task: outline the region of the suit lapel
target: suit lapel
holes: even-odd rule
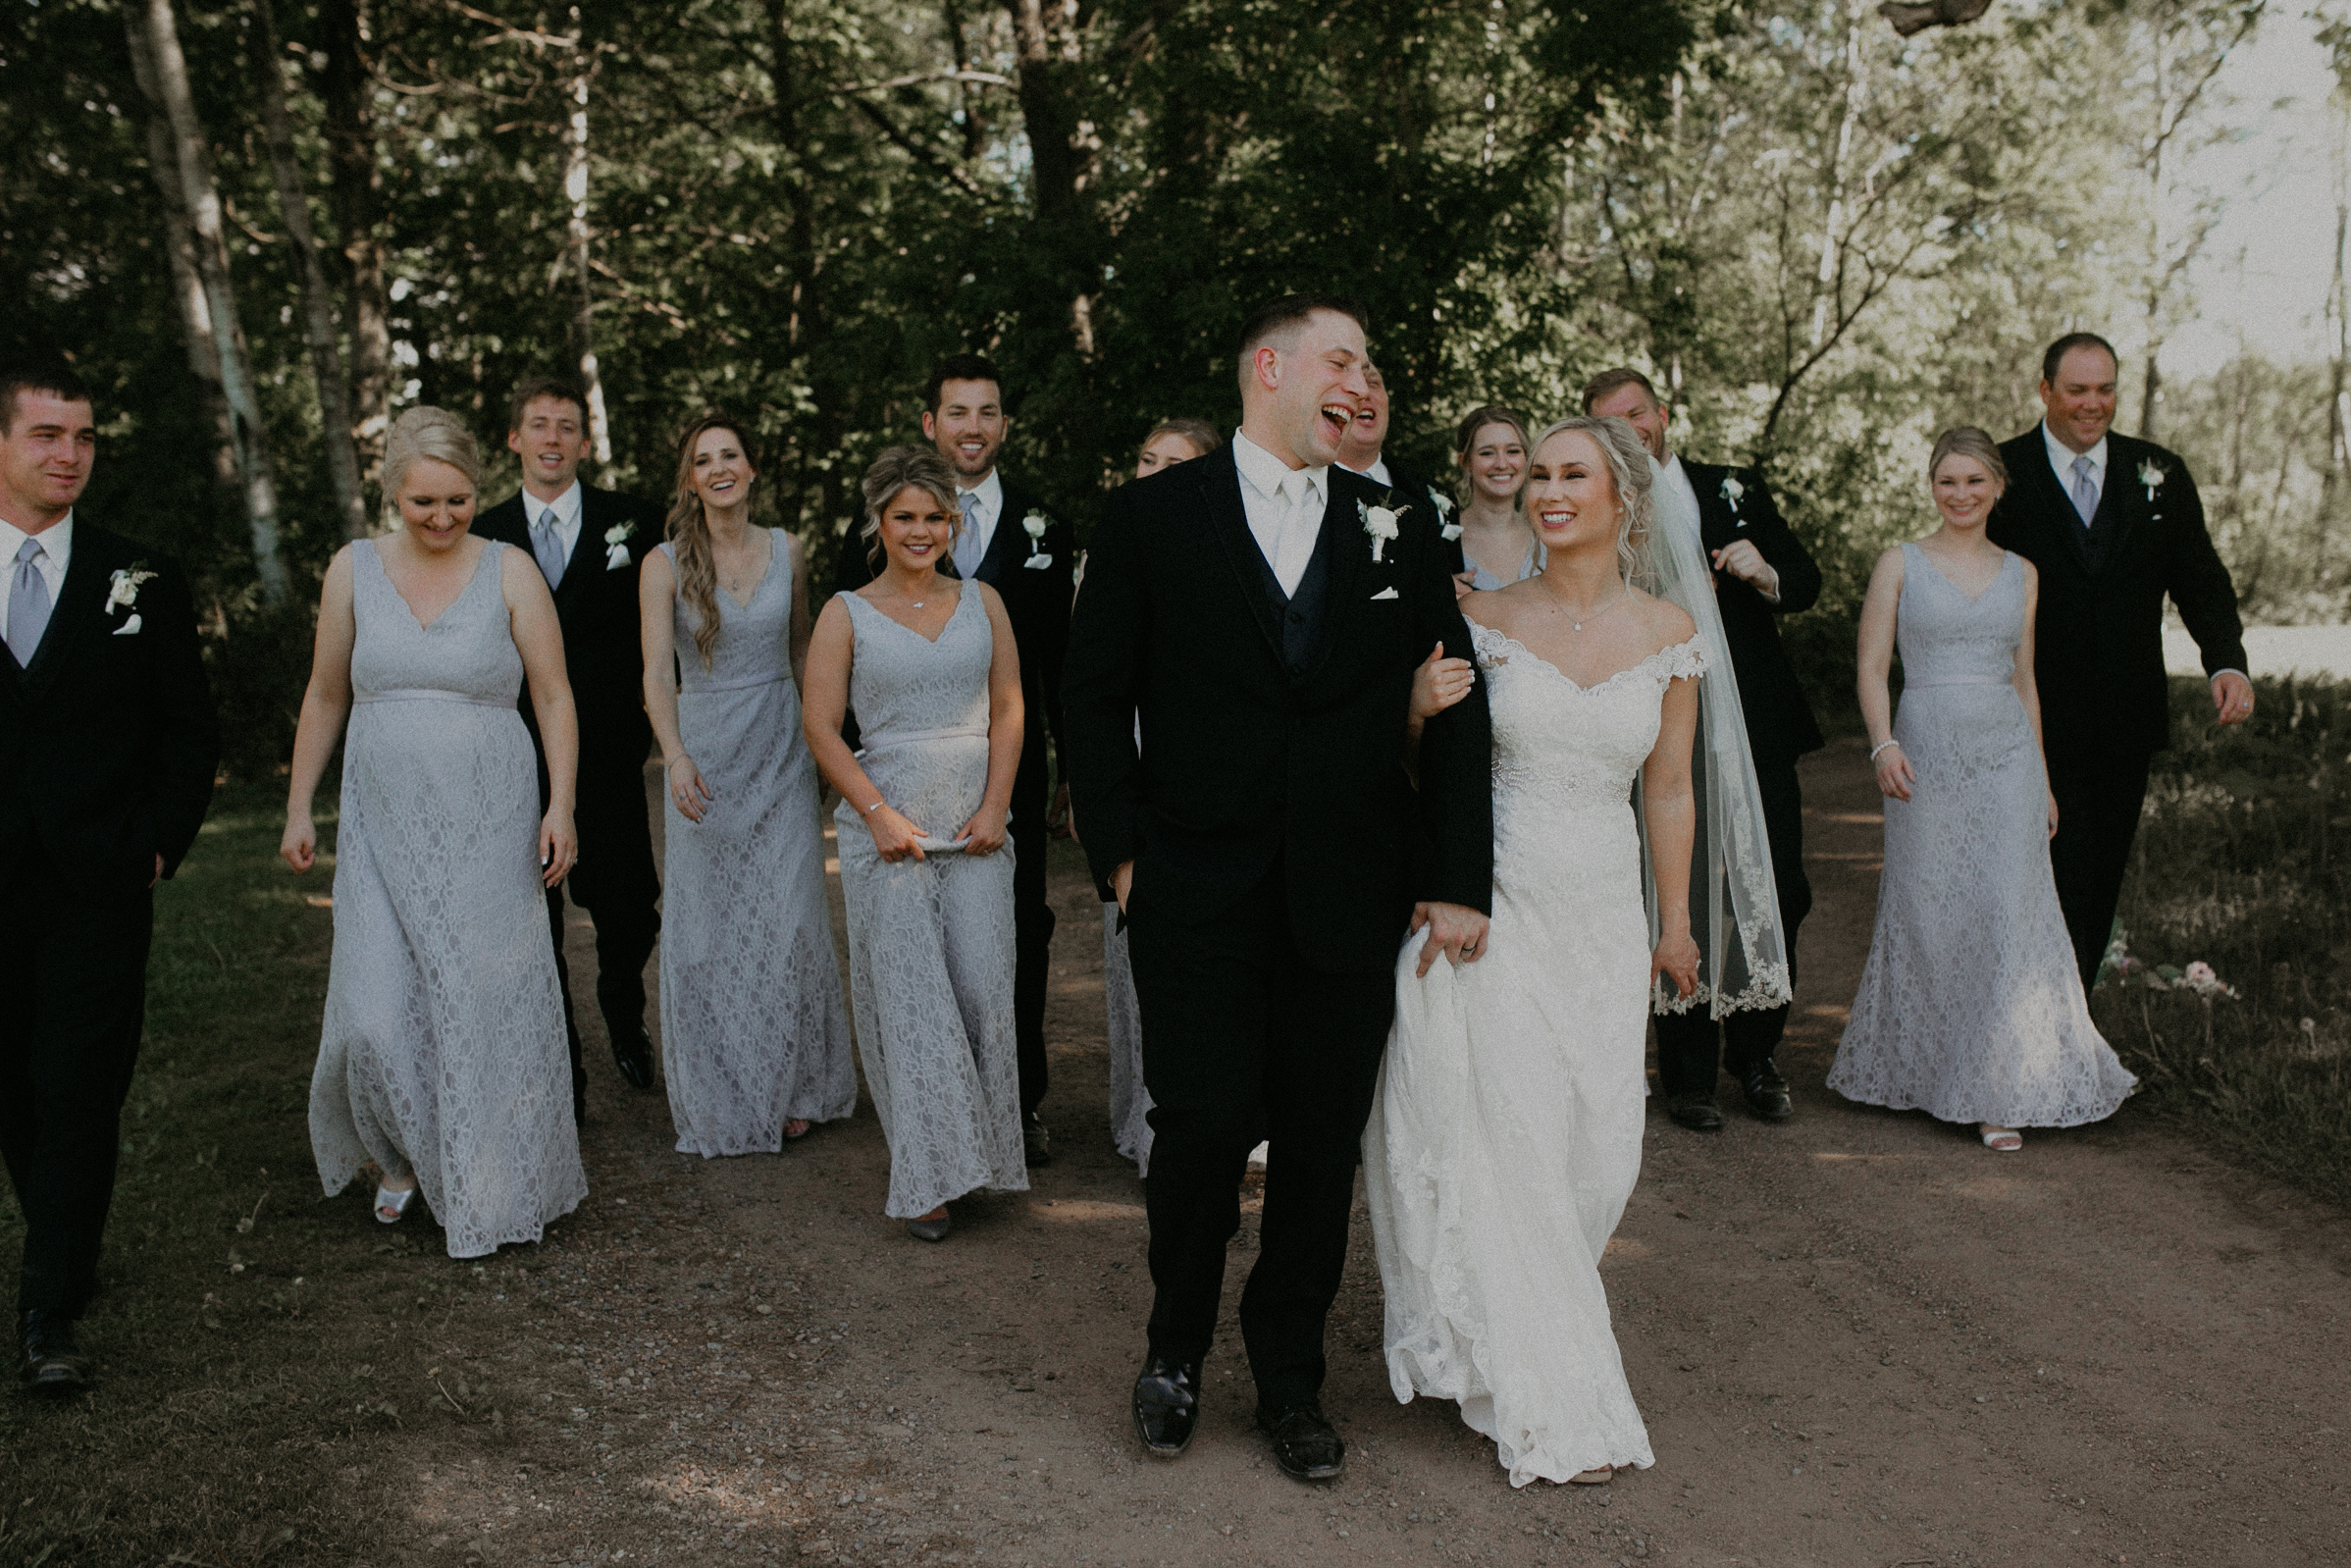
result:
[[[2049,462],[2041,429],[2037,426],[2032,436],[2036,444],[2022,482],[2037,489],[2042,500],[2037,510],[2048,526],[2061,536],[2073,560],[2085,574],[2094,574],[2095,566],[2090,548],[2089,531],[2082,526],[2072,500],[2064,492]],[[2101,494],[2101,511],[2105,506],[2107,497]]]
[[[2110,435],[2108,460],[2098,508],[2084,544],[2096,571],[2103,573],[2112,562],[2119,559],[2142,510],[2134,488],[2137,483],[2137,459],[2125,449],[2121,439]]]
[[[601,541],[606,524],[600,515],[602,509],[599,502],[601,493],[583,485],[580,527],[562,577],[554,593],[559,611],[572,608],[585,593],[588,579],[601,567],[604,550]]]
[[[115,563],[105,549],[105,538],[95,529],[84,530],[78,526],[70,560],[49,623],[26,672],[27,690],[36,697],[53,685],[77,642],[82,640],[81,622],[102,623],[106,585]]]
[[[1329,549],[1324,646],[1315,667],[1319,667],[1336,642],[1341,620],[1358,601],[1361,575],[1371,561],[1370,541],[1357,519],[1356,504],[1426,507],[1427,501],[1399,490],[1393,491],[1333,464],[1327,470],[1331,477],[1318,549]],[[1389,542],[1388,549],[1400,549],[1401,540]],[[1344,530],[1345,538],[1332,536],[1332,529]]]
[[[1019,521],[1031,507],[1026,498],[1000,482],[1001,513],[995,523],[987,549],[973,576],[1001,590],[1002,580],[1018,569],[1014,556],[1017,549],[1015,537],[1024,546],[1028,539]]]
[[[1737,528],[1737,521],[1726,498],[1721,495],[1723,480],[1729,470],[1716,465],[1693,463],[1684,457],[1682,467],[1692,486],[1699,516],[1701,552],[1710,560],[1713,551],[1726,547]]]
[[[1214,455],[1185,465],[1186,477],[1197,467],[1202,506],[1208,517],[1209,531],[1224,553],[1243,597],[1252,609],[1259,628],[1279,664],[1284,653],[1275,605],[1269,601],[1263,584],[1263,553],[1249,529],[1241,493],[1242,481],[1228,444]]]

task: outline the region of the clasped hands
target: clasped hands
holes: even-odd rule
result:
[[[882,861],[893,863],[910,858],[919,862],[928,859],[919,842],[930,835],[884,802],[866,814],[866,824]],[[983,857],[1001,848],[1007,839],[1006,810],[983,804],[955,837],[963,842],[963,854]]]

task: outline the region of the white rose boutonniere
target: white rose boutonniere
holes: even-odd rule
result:
[[[607,570],[625,569],[630,563],[630,554],[626,542],[637,534],[637,526],[632,522],[624,522],[607,529],[603,536],[603,542],[607,548]]]
[[[1735,475],[1726,475],[1720,488],[1720,495],[1725,499],[1733,513],[1737,513],[1740,501],[1746,493],[1744,487]]]
[[[1384,549],[1386,543],[1398,538],[1400,534],[1398,520],[1402,509],[1392,509],[1386,505],[1371,506],[1358,501],[1359,516],[1365,531],[1371,540],[1372,559],[1376,562],[1384,561]]]
[[[2148,501],[2152,503],[2156,499],[2157,494],[2167,478],[2166,470],[2152,458],[2141,461],[2137,471],[2138,480],[2145,490]]]
[[[1043,551],[1040,547],[1049,525],[1045,516],[1039,511],[1031,509],[1021,520],[1021,527],[1031,542],[1032,554],[1022,563],[1025,569],[1045,569],[1050,567],[1053,558],[1050,552]]]
[[[109,593],[102,612],[110,614],[117,608],[134,608],[140,586],[158,575],[153,571],[145,568],[143,562],[135,561],[130,567],[116,570],[111,574]]]
[[[1447,542],[1457,541],[1462,536],[1462,525],[1452,519],[1454,503],[1446,497],[1433,490],[1430,494],[1430,498],[1440,520],[1440,537]]]

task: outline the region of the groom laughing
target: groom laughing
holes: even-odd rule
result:
[[[1128,923],[1155,1139],[1147,1194],[1154,1302],[1132,1418],[1148,1451],[1173,1458],[1191,1441],[1248,1151],[1270,1140],[1259,1253],[1239,1308],[1258,1399],[1257,1419],[1285,1474],[1319,1482],[1340,1474],[1344,1444],[1320,1407],[1325,1322],[1342,1277],[1359,1145],[1392,1019],[1398,945],[1424,922],[1433,928],[1423,961],[1472,962],[1483,947],[1491,893],[1490,734],[1483,691],[1428,721],[1412,789],[1402,755],[1412,671],[1437,644],[1468,650],[1435,510],[1332,462],[1368,394],[1363,316],[1351,302],[1303,293],[1274,301],[1251,316],[1237,344],[1243,422],[1229,446],[1115,490],[1073,612],[1064,692],[1073,816],[1104,898],[1119,902]]]

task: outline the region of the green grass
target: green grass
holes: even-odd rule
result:
[[[2239,727],[2217,729],[2202,681],[2173,682],[2175,750],[2159,758],[2119,915],[2132,955],[2147,967],[2209,963],[2239,996],[2213,1000],[2129,979],[2103,984],[2091,1000],[2098,1024],[2144,1082],[2143,1101],[2249,1161],[2329,1201],[2351,1202],[2351,685],[2329,680],[2260,681],[2256,717]]]

